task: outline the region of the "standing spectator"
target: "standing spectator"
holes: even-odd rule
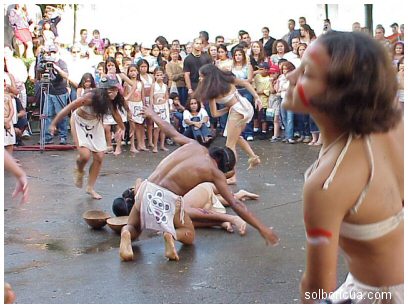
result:
[[[166,73],[168,77],[169,81],[170,92],[177,92],[181,103],[184,108],[187,102],[188,94],[188,90],[185,82],[183,68],[183,61],[179,59],[179,51],[176,49],[171,49],[170,54],[170,58],[171,58],[170,62],[166,66]],[[175,87],[176,91],[173,91]]]
[[[209,41],[209,35],[207,31],[200,31],[199,33],[199,37],[202,41],[202,51],[208,53],[208,50],[210,46]]]
[[[211,63],[212,61],[208,54],[202,52],[203,46],[201,38],[195,38],[193,42],[193,49],[191,53],[186,57],[184,61],[184,65],[183,69],[185,77],[185,81],[188,89],[188,94],[192,94],[197,87],[199,80],[199,70],[203,65]]]
[[[167,40],[164,36],[159,36],[155,39],[155,43],[159,49],[161,51],[163,47],[164,46],[169,44]]]
[[[233,63],[232,72],[236,79],[242,80],[251,84],[253,80],[253,70],[251,64],[247,63],[247,59],[245,53],[243,49],[237,47],[234,49],[233,56]],[[248,141],[254,141],[253,124],[253,114],[250,119],[246,122],[245,128],[243,132],[243,137]],[[254,98],[249,89],[243,86],[237,86],[238,93],[248,101],[252,105],[252,109],[254,109]]]
[[[299,17],[299,21],[298,19],[299,22],[299,25],[300,27],[306,24],[307,24],[306,18],[302,16],[303,17]]]
[[[58,9],[52,6],[47,5],[45,10],[45,14],[44,18],[39,22],[40,29],[41,28],[45,22],[49,22],[50,26],[50,30],[53,32],[55,37],[57,38],[58,36],[58,31],[57,26],[58,24],[61,20],[61,11]]]
[[[305,44],[310,45],[312,41],[313,41],[317,38],[314,31],[308,24],[305,24],[300,27],[300,41],[303,43],[307,43]]]
[[[295,69],[294,65],[290,62],[286,61],[281,64],[281,74],[278,80],[278,93],[281,97],[282,106],[281,111],[282,119],[285,129],[285,139],[282,141],[291,144],[297,143],[294,139],[294,114],[292,111],[282,108],[286,100],[286,94],[289,87],[289,81],[287,77],[288,73],[289,73]]]
[[[9,21],[13,29],[15,41],[17,45],[18,54],[21,58],[25,55],[26,58],[34,58],[32,38],[31,33],[29,29],[29,25],[30,21],[25,5],[15,4],[14,8],[10,10],[9,17]]]
[[[98,55],[103,55],[104,49],[104,43],[103,39],[101,39],[99,30],[98,29],[94,29],[96,30],[93,30],[92,35],[93,36],[90,42],[91,43],[95,46]]]
[[[218,48],[220,45],[224,45],[225,44],[225,40],[224,36],[220,35],[219,35],[215,37],[215,43]]]
[[[284,40],[280,39],[277,40],[276,39],[272,47],[272,54],[269,60],[269,65],[273,64],[277,65],[278,64],[280,59],[284,59],[285,54],[287,54],[290,50],[288,43]]]
[[[404,42],[400,41],[397,41],[397,42],[393,44],[392,57],[392,62],[395,67],[396,69],[400,60],[400,59],[404,57]]]
[[[298,46],[300,42],[300,37],[296,36],[292,38],[292,50],[284,54],[283,58],[291,62],[295,65],[296,68],[300,66],[300,58],[297,52]]]
[[[400,35],[401,37],[401,33],[399,33],[399,25],[396,23],[394,23],[390,25],[390,26],[392,30],[392,35],[386,37],[386,39],[388,39],[391,45],[398,41],[401,40]]]
[[[257,121],[257,129],[259,126],[259,122],[261,125],[261,134],[259,138],[261,140],[267,139],[268,123],[266,119],[266,111],[268,107],[269,99],[270,94],[272,89],[271,85],[272,85],[271,79],[269,75],[269,70],[270,68],[268,62],[262,62],[258,64],[259,73],[254,77],[254,87],[261,101],[262,105],[262,109],[255,113],[254,118],[254,122]]]
[[[360,32],[362,31],[361,26],[362,25],[358,22],[354,22],[352,25],[352,31],[355,32]]]
[[[299,29],[295,29],[295,22],[293,19],[289,19],[288,22],[288,26],[289,32],[282,37],[283,40],[287,41],[288,45],[291,46],[292,46],[292,41],[293,37],[297,37],[300,36],[300,31]],[[292,50],[293,52],[293,47]]]
[[[69,96],[67,88],[68,84],[68,70],[66,62],[59,58],[58,49],[55,45],[48,47],[47,54],[52,60],[53,65],[49,72],[50,78],[50,84],[49,91],[45,100],[46,103],[43,107],[43,111],[46,116],[45,123],[45,144],[54,144],[53,137],[49,130],[50,123],[61,110],[67,105]],[[67,117],[65,117],[58,123],[58,129],[60,141],[59,143],[63,145],[67,143]],[[38,72],[43,72],[43,64],[39,63],[37,67]]]
[[[87,39],[88,35],[87,29],[81,29],[80,32],[80,40],[78,45],[79,45],[81,51],[80,56],[81,54],[81,58],[86,58],[89,54],[88,48],[89,49],[88,43],[89,45],[88,38]]]
[[[324,19],[323,26],[323,30],[322,34],[326,34],[327,32],[332,31],[331,23],[330,19]]]
[[[391,46],[390,42],[385,36],[385,31],[384,27],[380,24],[378,25],[377,25],[375,30],[375,34],[374,38],[385,47],[386,47],[387,51],[390,51]]]
[[[398,73],[397,71],[398,90],[398,99],[402,107],[402,110],[404,110],[404,57],[402,57],[399,61],[397,67]]]
[[[269,35],[269,28],[267,27],[263,27],[262,30],[262,38],[258,40],[261,42],[261,43],[265,51],[265,55],[269,58],[272,54],[272,46],[276,39],[275,39]]]
[[[226,46],[222,44],[217,48],[218,59],[216,64],[221,70],[230,71],[232,70],[233,61],[228,56],[228,51]]]
[[[55,36],[53,32],[50,29],[50,24],[47,20],[47,22],[44,22],[43,27],[41,33],[42,37],[44,41],[44,46],[47,48],[52,45],[54,45]]]

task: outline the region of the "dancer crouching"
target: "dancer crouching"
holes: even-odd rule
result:
[[[86,192],[91,195],[93,199],[100,199],[103,197],[94,190],[95,183],[100,171],[107,146],[102,121],[104,115],[112,114],[119,127],[115,135],[115,139],[119,142],[121,141],[125,127],[117,110],[120,101],[124,101],[123,96],[118,92],[117,81],[105,77],[101,79],[98,88],[93,90],[82,97],[77,99],[63,109],[56,116],[52,122],[49,129],[52,136],[55,132],[57,123],[73,110],[70,123],[72,136],[79,153],[74,171],[74,183],[80,189],[83,185],[84,169],[92,154],[93,160],[89,170],[89,174]]]

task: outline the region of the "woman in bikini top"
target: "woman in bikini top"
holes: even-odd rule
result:
[[[339,290],[368,290],[394,290],[394,303],[403,300],[403,228],[403,127],[402,110],[395,99],[397,88],[396,78],[389,78],[394,72],[388,56],[382,46],[369,37],[356,33],[331,32],[321,37],[307,48],[299,68],[287,76],[290,82],[286,102],[281,106],[290,111],[310,114],[320,128],[323,144],[318,158],[306,173],[303,193],[304,215],[307,242],[306,267],[300,286],[302,302],[311,302],[306,295],[318,290],[332,292],[336,289],[338,249],[344,252],[350,274]]]

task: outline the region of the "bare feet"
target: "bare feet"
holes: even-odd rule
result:
[[[130,152],[133,153],[139,153],[139,149],[138,151],[137,149],[133,147],[134,148],[130,148]]]
[[[245,235],[246,233],[246,223],[243,219],[238,216],[234,216],[232,224],[237,228],[240,235]]]
[[[169,149],[163,146],[163,147],[160,148],[161,151],[167,151],[165,152],[169,151]]]
[[[83,184],[84,171],[79,171],[76,167],[74,170],[74,183],[76,187],[81,188],[82,188]]]
[[[140,151],[148,151],[150,150],[145,147],[138,147],[137,150]]]
[[[241,201],[252,200],[257,200],[259,197],[259,195],[252,193],[249,192],[245,190],[239,190],[238,192],[234,194],[234,197],[239,200]]]
[[[249,167],[246,169],[249,170],[253,168],[261,163],[259,156],[255,155],[256,156],[253,156],[248,159]]]
[[[157,147],[153,147],[152,153],[153,152],[154,153],[158,153],[158,151]]]
[[[120,251],[120,256],[123,261],[129,261],[133,260],[134,256],[131,243],[131,235],[129,231],[128,230],[124,230],[121,232]]]
[[[102,196],[96,192],[93,188],[89,187],[87,187],[86,192],[86,193],[91,195],[92,198],[98,200],[102,199]]]
[[[179,259],[174,243],[174,241],[173,237],[170,233],[166,232],[165,232],[163,236],[164,237],[165,245],[165,258],[166,256],[169,260],[173,260],[178,261]]]
[[[234,231],[231,223],[229,222],[225,222],[221,224],[221,227],[224,229],[228,232],[233,233]]]
[[[116,148],[113,154],[116,156],[120,155],[122,152],[121,148],[117,147]]]

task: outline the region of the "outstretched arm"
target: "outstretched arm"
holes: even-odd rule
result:
[[[144,117],[152,119],[159,127],[161,131],[165,133],[165,135],[169,137],[179,144],[182,145],[193,142],[197,142],[193,139],[191,139],[181,134],[169,123],[163,120],[155,113],[151,104],[148,105],[150,106],[146,106],[142,109],[141,113]]]
[[[15,189],[12,195],[14,199],[18,194],[22,193],[22,198],[21,202],[25,204],[28,200],[28,185],[26,173],[24,171],[16,162],[12,156],[6,151],[4,151],[4,167],[5,169],[13,174],[17,180]]]
[[[235,199],[233,195],[229,189],[226,181],[225,176],[221,171],[215,169],[214,174],[214,178],[213,182],[217,189],[219,193],[228,203],[233,210],[244,220],[258,230],[258,231],[265,240],[267,244],[276,245],[279,243],[279,238],[272,229],[266,226],[252,213],[248,210],[244,203],[239,200]]]

